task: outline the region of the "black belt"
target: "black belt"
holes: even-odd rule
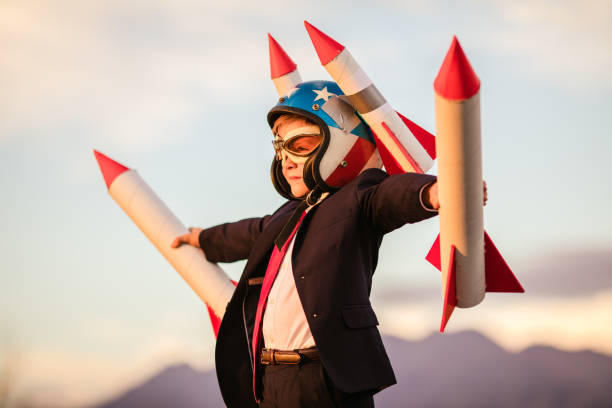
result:
[[[310,348],[293,350],[294,351],[288,351],[269,349],[264,348],[261,352],[261,364],[267,365],[286,364],[294,364],[294,365],[302,363],[306,361],[319,360],[319,351],[315,346]]]

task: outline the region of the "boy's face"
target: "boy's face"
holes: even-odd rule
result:
[[[284,176],[291,188],[292,195],[295,197],[304,197],[309,191],[303,180],[303,168],[306,158],[299,158],[293,155],[288,154],[284,149],[278,152],[282,161],[282,172]],[[276,131],[276,138],[284,141],[291,140],[303,133],[313,133],[313,129],[318,133],[320,132],[317,126],[313,125],[302,119],[295,119],[286,121],[279,126]],[[307,152],[308,150],[313,151],[320,144],[321,137],[305,137],[300,139],[297,145],[293,146],[294,150]]]

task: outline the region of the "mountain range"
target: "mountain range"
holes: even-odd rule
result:
[[[590,351],[569,352],[546,346],[534,346],[516,353],[507,351],[476,331],[465,331],[452,334],[433,334],[423,340],[410,341],[388,336],[383,339],[395,371],[398,384],[384,390],[375,396],[376,406],[385,408],[426,407],[556,407],[612,407],[612,357]],[[197,371],[184,363],[168,367],[134,388],[96,408],[153,408],[160,407],[183,408],[224,407],[214,371]]]

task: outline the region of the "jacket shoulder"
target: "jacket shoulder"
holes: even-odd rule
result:
[[[380,183],[384,180],[389,177],[389,174],[384,171],[380,169],[375,168],[371,168],[366,170],[361,173],[350,182],[342,188],[348,189],[353,188],[359,190],[373,186]]]

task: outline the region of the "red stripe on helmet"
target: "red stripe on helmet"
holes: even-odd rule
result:
[[[349,182],[358,175],[374,152],[376,148],[374,144],[358,136],[357,140],[351,149],[344,158],[343,161],[346,162],[346,166],[339,164],[336,168],[325,181],[325,183],[332,187],[341,187]]]

